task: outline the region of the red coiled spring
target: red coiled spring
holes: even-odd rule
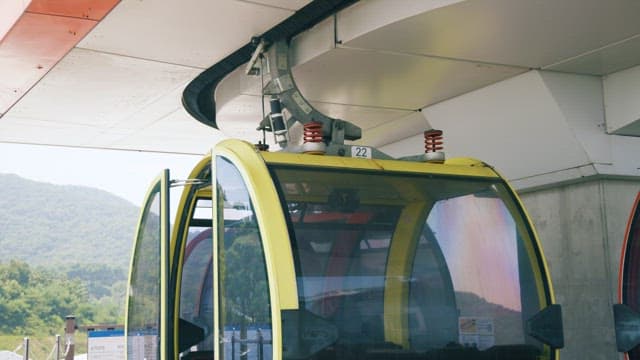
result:
[[[303,137],[304,143],[319,143],[323,141],[322,123],[314,121],[309,122],[303,125]]]
[[[425,149],[425,153],[437,152],[443,150],[443,139],[442,134],[444,133],[440,130],[431,129],[424,132]]]

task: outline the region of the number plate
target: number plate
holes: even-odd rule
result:
[[[362,158],[371,159],[372,157],[372,149],[369,147],[358,146],[355,146],[351,147],[351,157],[358,158]]]

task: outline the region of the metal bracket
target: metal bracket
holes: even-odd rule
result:
[[[557,304],[551,304],[532,316],[526,323],[527,334],[548,345],[554,349],[560,349],[564,347],[564,340],[562,316],[561,306]]]
[[[304,125],[313,121],[321,123],[324,141],[329,145],[333,144],[338,145],[344,144],[344,140],[356,140],[361,138],[361,129],[357,126],[346,121],[329,117],[316,110],[304,97],[298,88],[292,76],[288,42],[284,40],[280,40],[271,45],[266,51],[266,69],[262,69],[264,75],[268,75],[269,80],[263,89],[263,94],[277,97],[280,101],[283,108],[287,110],[289,115],[286,125],[288,129],[297,121]],[[260,129],[270,130],[263,119]]]
[[[177,187],[191,185],[198,185],[207,184],[208,182],[204,180],[200,179],[174,179],[170,180],[169,185],[171,187]]]
[[[640,343],[640,314],[632,309],[628,306],[623,304],[614,304],[613,309],[615,326],[616,340],[616,344],[618,352],[628,352],[637,347]]]
[[[253,38],[251,43],[257,43],[256,49],[253,53],[250,59],[245,68],[245,75],[255,75],[259,74],[260,68],[255,66],[258,59],[261,54],[265,50],[266,43],[264,39]]]

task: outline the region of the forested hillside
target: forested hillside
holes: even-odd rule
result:
[[[0,174],[0,261],[7,259],[23,260],[31,265],[57,265],[65,263],[106,264],[120,268],[128,268],[130,251],[139,209],[125,200],[101,190],[85,187],[56,185],[32,181],[11,174]]]
[[[25,263],[16,261],[12,261],[5,263],[0,263],[0,334],[29,335],[40,335],[60,333],[63,328],[64,316],[73,314],[84,324],[98,324],[103,323],[112,324],[121,321],[122,304],[115,302],[113,297],[104,297],[100,300],[91,298],[84,283],[77,279],[70,279],[63,274],[41,269],[34,269]]]
[[[32,181],[14,175],[0,174],[0,336],[10,334],[16,335],[47,334],[60,333],[64,315],[75,314],[81,325],[122,323],[124,314],[124,300],[131,247],[139,209],[125,200],[101,190],[77,186],[64,186]]]

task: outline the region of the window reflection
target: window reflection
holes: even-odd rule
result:
[[[302,309],[323,321],[315,324],[329,333],[335,330],[338,334],[333,342],[316,353],[296,354],[297,358],[387,358],[396,354],[426,354],[435,358],[447,359],[451,356],[469,359],[500,353],[500,358],[511,359],[512,346],[516,346],[522,359],[542,359],[542,345],[524,334],[525,321],[547,304],[539,303],[545,289],[536,287],[533,274],[542,272],[533,268],[539,263],[526,225],[503,184],[490,180],[401,174],[393,175],[368,172],[336,173],[274,166],[272,170],[288,213],[297,273],[299,299]]]
[[[267,360],[272,359],[271,321],[271,312],[266,264],[258,225],[249,193],[237,168],[224,158],[218,157],[216,161],[217,195],[222,207],[224,226],[218,229],[218,260],[220,303],[220,359]]]
[[[197,347],[191,351],[213,351],[213,305],[212,282],[212,232],[211,228],[193,226],[188,229],[188,237],[184,252],[180,294],[180,318],[188,321],[202,328],[206,337],[197,344],[193,344]]]
[[[524,341],[524,336],[521,315],[522,308],[518,264],[517,240],[515,223],[501,199],[468,195],[436,202],[426,222],[432,230],[434,239],[440,246],[451,275],[451,280],[456,293],[457,305],[460,319],[458,323],[460,343],[475,343],[482,350],[497,344],[505,344],[520,343]],[[481,320],[489,330],[462,331],[465,324]]]
[[[127,344],[128,359],[157,359],[159,355],[159,346],[160,296],[160,240],[161,236],[160,229],[160,205],[159,186],[157,186],[145,206],[134,251],[135,257],[132,265],[131,280],[128,303]]]

